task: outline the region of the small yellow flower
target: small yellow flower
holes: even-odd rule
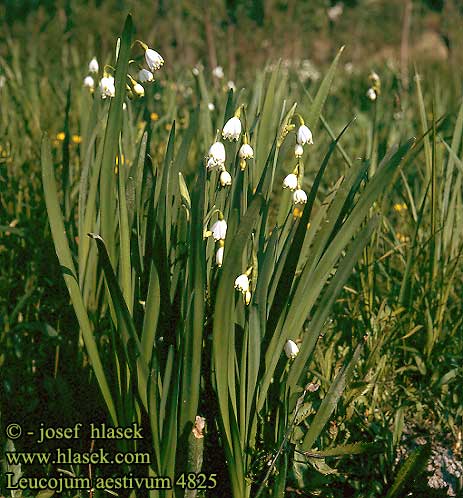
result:
[[[116,164],[117,167],[119,164],[119,155],[117,155],[115,160]],[[124,164],[124,156],[125,155],[121,154],[121,164]]]
[[[301,208],[296,207],[293,211],[293,216],[294,218],[298,218],[302,217],[303,210],[299,209]]]
[[[60,132],[56,135],[56,139],[60,141],[64,141],[65,137],[65,133],[64,132]]]
[[[73,135],[72,136],[72,142],[76,144],[80,144],[82,141],[82,139],[80,135],[75,134]]]
[[[150,115],[150,119],[153,121],[157,121],[159,119],[159,115],[155,112],[152,112]]]
[[[165,126],[165,130],[168,131],[170,131],[172,127],[173,126],[169,123],[168,122]]]
[[[401,212],[403,210],[407,210],[408,208],[406,203],[396,203],[395,205],[394,203],[393,209],[397,212]]]

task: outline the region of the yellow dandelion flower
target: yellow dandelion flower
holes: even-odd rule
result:
[[[173,126],[169,123],[168,122],[165,126],[166,131],[170,131],[172,127]]]
[[[59,141],[64,141],[65,137],[65,133],[64,132],[60,132],[56,135],[56,139]]]
[[[82,139],[80,135],[76,134],[75,134],[73,135],[72,136],[72,142],[76,144],[80,144],[82,141]]]
[[[152,112],[150,115],[150,119],[153,121],[157,121],[159,119],[159,115],[155,112]]]

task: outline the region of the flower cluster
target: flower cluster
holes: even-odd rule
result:
[[[154,72],[163,66],[164,60],[158,52],[150,48],[143,42],[138,40],[134,43],[138,43],[144,51],[144,59],[149,69],[139,66],[137,77],[138,81],[128,74],[127,78],[130,84],[127,83],[127,91],[129,98],[143,97],[146,92],[142,84],[149,83],[154,81]],[[98,85],[99,93],[102,99],[113,98],[116,92],[114,76],[114,68],[110,66],[105,66],[102,77]],[[97,75],[99,71],[99,65],[97,60],[94,56],[87,67],[90,74],[85,77],[82,84],[93,93],[95,89],[95,81],[92,74]]]
[[[306,192],[301,188],[301,184],[303,177],[303,167],[301,159],[304,151],[304,144],[313,145],[313,136],[311,131],[305,124],[303,118],[299,115],[297,115],[299,119],[299,127],[296,133],[296,143],[294,152],[297,162],[296,166],[292,173],[288,174],[283,181],[283,189],[288,189],[293,192],[293,200],[294,204],[305,204],[308,198]]]

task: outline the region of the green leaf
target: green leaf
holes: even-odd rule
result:
[[[57,187],[54,175],[49,138],[45,134],[42,141],[41,159],[42,163],[42,178],[47,211],[56,252],[62,269],[63,275],[79,324],[91,363],[104,399],[110,413],[113,423],[117,425],[117,416],[113,399],[103,368],[101,360],[79,286],[72,256],[69,247],[58,198]]]

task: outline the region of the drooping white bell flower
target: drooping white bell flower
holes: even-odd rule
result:
[[[209,102],[208,105],[209,112],[210,110],[211,112],[215,109],[215,105],[211,102]]]
[[[221,172],[220,177],[220,182],[222,187],[230,186],[232,183],[232,178],[229,172],[225,170]]]
[[[231,141],[235,140],[236,142],[239,138],[241,133],[242,128],[240,118],[234,116],[228,120],[223,129],[222,134],[223,138]]]
[[[311,130],[305,125],[301,125],[298,130],[297,135],[297,143],[301,145],[309,144],[313,144],[313,138]]]
[[[164,60],[162,57],[159,53],[152,49],[149,48],[145,50],[145,59],[148,66],[151,71],[154,71],[159,69],[163,66],[164,62]]]
[[[227,229],[227,225],[226,221],[222,218],[221,220],[219,215],[219,220],[218,220],[212,225],[211,230],[213,238],[217,241],[218,240],[224,240],[226,236]]]
[[[286,356],[290,359],[294,359],[297,355],[299,353],[299,349],[295,342],[291,340],[288,340],[285,345],[284,349]]]
[[[239,151],[239,158],[247,160],[245,159],[253,158],[254,156],[254,152],[252,148],[249,144],[245,143],[243,143]]]
[[[236,278],[234,286],[235,288],[236,289],[244,294],[246,294],[249,290],[249,279],[247,274],[242,274]]]
[[[283,183],[283,187],[284,189],[288,188],[292,191],[297,189],[298,184],[298,180],[297,176],[293,173],[287,175],[284,180]]]
[[[367,98],[372,101],[375,101],[377,97],[377,95],[374,89],[370,87],[366,93]]]
[[[94,80],[92,76],[87,76],[84,78],[83,85],[84,87],[88,88],[92,91],[94,90],[94,86],[95,86]]]
[[[151,82],[154,80],[154,76],[152,72],[144,68],[140,70],[138,74],[138,78],[141,83]]]
[[[300,158],[303,154],[303,146],[301,144],[297,143],[295,146],[295,156],[296,158]]]
[[[93,57],[91,61],[89,62],[88,69],[90,73],[98,73],[99,69],[99,65],[97,60],[96,57]]]
[[[250,291],[248,289],[244,295],[244,302],[247,307],[250,303],[251,299],[252,296]]]
[[[307,201],[307,195],[305,191],[301,189],[298,189],[294,191],[293,196],[293,202],[296,204],[305,204]]]
[[[219,79],[222,79],[224,76],[224,72],[222,67],[220,66],[216,66],[212,71],[213,76]]]
[[[115,87],[114,78],[111,76],[105,76],[100,80],[99,87],[101,92],[101,96],[104,100],[108,97],[114,97],[115,95]]]
[[[224,165],[226,157],[224,145],[220,142],[216,142],[209,148],[208,158],[209,156],[208,165],[208,170],[216,166]],[[212,158],[212,163],[211,161]]]

